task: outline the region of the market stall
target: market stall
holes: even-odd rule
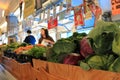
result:
[[[120,57],[120,49],[119,45],[120,41],[119,42],[120,36],[120,27],[119,29],[120,23],[118,22],[107,22],[106,17],[108,18],[110,16],[103,15],[106,11],[108,14],[110,9],[104,9],[100,5],[101,1],[93,0],[78,0],[79,4],[74,0],[65,0],[67,1],[59,0],[51,0],[46,1],[36,0],[36,2],[33,0],[30,1],[26,0],[23,1],[21,0],[19,8],[19,13],[15,12],[15,14],[9,14],[6,19],[8,24],[7,27],[8,39],[10,39],[6,45],[0,47],[2,53],[2,57],[1,61],[5,68],[14,76],[19,80],[120,80],[120,63],[119,65]],[[27,36],[26,31],[31,30],[37,42],[33,45],[24,42],[24,38]],[[50,34],[49,39],[52,35],[53,40],[48,43],[44,41],[39,42],[40,37],[42,37],[42,30],[40,33],[40,29],[44,30],[43,32],[48,30]],[[112,13],[112,17],[114,14],[119,14],[119,12]],[[109,3],[113,4],[114,0]],[[18,29],[18,25],[20,26]]]

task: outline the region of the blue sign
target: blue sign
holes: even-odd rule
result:
[[[18,20],[16,16],[8,16],[7,20],[8,18],[8,26],[11,27],[17,27],[18,23]]]
[[[72,6],[78,6],[82,4],[83,2],[83,0],[72,0]]]

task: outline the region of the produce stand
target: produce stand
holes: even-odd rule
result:
[[[120,59],[120,48],[118,43],[120,43],[119,36],[120,35],[118,26],[115,26],[118,24],[100,22],[99,24],[103,24],[102,25],[95,28],[87,35],[84,33],[75,33],[71,36],[67,38],[58,40],[53,46],[54,47],[49,47],[41,45],[42,44],[32,46],[27,44],[26,46],[19,44],[12,44],[8,45],[5,52],[4,53],[3,60],[2,62],[7,70],[13,74],[18,80],[120,80],[120,63],[119,65]],[[107,24],[106,25],[108,26],[101,26],[103,25]],[[118,35],[113,35],[116,34]]]
[[[77,66],[68,65],[64,64],[54,63],[40,60],[34,59],[33,60],[33,68],[30,63],[19,63],[12,59],[5,57],[3,57],[3,61],[2,62],[7,70],[12,74],[19,80],[120,80],[120,74],[118,73],[106,71],[100,70],[96,70],[92,69],[88,71],[86,71]]]
[[[32,67],[30,63],[19,63],[15,60],[10,58],[8,58],[4,56],[3,55],[2,63],[7,70],[14,76],[19,80],[33,80],[32,77],[31,69]]]
[[[0,43],[1,41],[0,48],[0,64],[8,71],[18,80],[120,80],[120,26],[119,19],[115,20],[113,16],[120,14],[120,8],[118,5],[120,5],[120,0],[103,0],[105,1],[97,0],[40,0],[6,0],[8,1],[1,0],[0,5],[6,5],[6,9],[0,6],[1,17],[0,26],[1,24],[0,31]],[[104,6],[105,2],[108,3],[109,1],[109,8],[113,7],[111,9],[107,9],[108,5]],[[35,38],[34,40],[30,39],[26,40],[30,36]],[[18,4],[13,7],[11,7],[13,3]],[[26,32],[32,34],[27,36]],[[41,28],[43,30],[40,32]],[[116,11],[119,11],[117,14]],[[116,9],[113,8],[116,7]],[[6,3],[2,4],[1,3]]]

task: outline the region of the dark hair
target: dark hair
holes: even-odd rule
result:
[[[27,33],[31,34],[32,33],[31,30],[27,30]]]
[[[46,38],[49,37],[49,33],[47,29],[43,28],[40,28],[45,31],[45,34]],[[42,34],[41,36],[43,37]]]

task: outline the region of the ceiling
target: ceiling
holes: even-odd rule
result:
[[[0,0],[0,20],[2,17],[3,13],[2,12],[6,10],[7,10],[11,0]]]
[[[5,17],[7,14],[8,16],[10,12],[14,12],[19,5],[19,1],[21,0],[0,0],[0,23],[1,25],[4,21],[5,23]],[[4,15],[3,13],[4,10]]]
[[[2,9],[6,10],[8,8],[9,4],[12,0],[0,0],[0,9]]]

